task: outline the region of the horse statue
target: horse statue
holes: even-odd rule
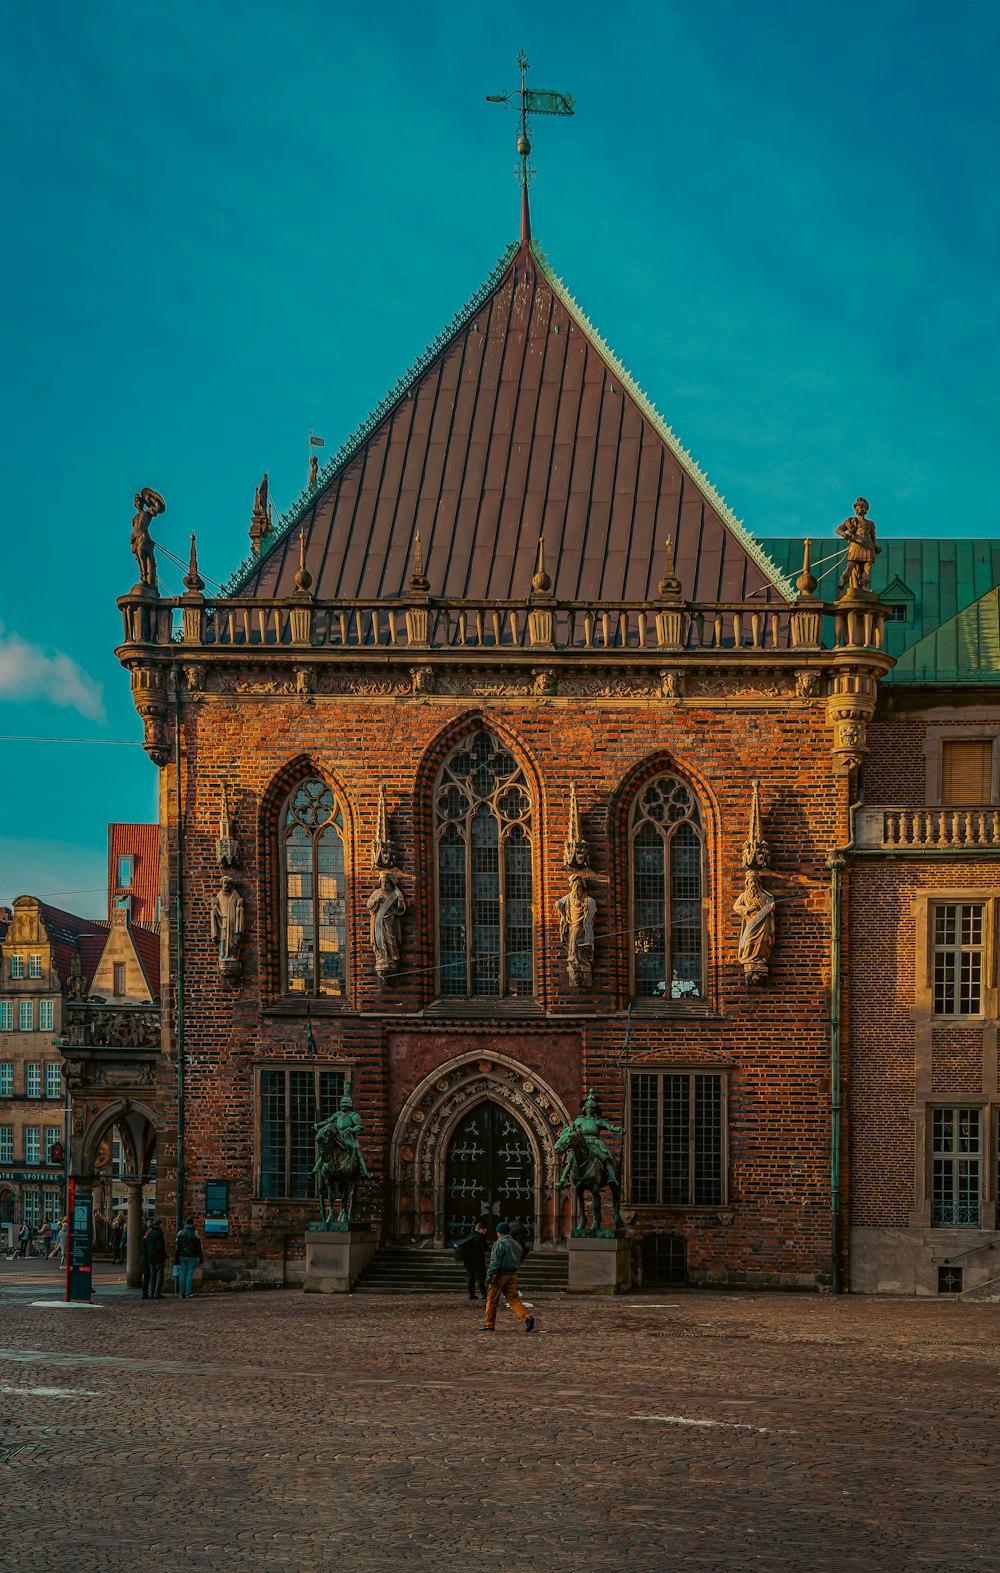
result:
[[[350,1099],[344,1096],[339,1113],[322,1122],[315,1130],[317,1160],[313,1170],[317,1180],[324,1225],[328,1228],[347,1229],[353,1219],[356,1193],[360,1180],[369,1175],[355,1135],[362,1123],[351,1108]],[[339,1202],[339,1218],[335,1218],[335,1206]]]
[[[556,1153],[569,1155],[559,1184],[573,1183],[579,1219],[579,1232],[596,1236],[600,1227],[602,1190],[608,1190],[611,1196],[615,1229],[622,1227],[620,1185],[610,1152],[600,1135],[601,1129],[620,1133],[620,1128],[604,1120],[600,1113],[595,1094],[591,1091],[584,1102],[581,1114],[561,1132],[555,1143]],[[591,1201],[591,1223],[588,1229],[585,1195],[589,1191]]]

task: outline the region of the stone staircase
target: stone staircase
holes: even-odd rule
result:
[[[964,1291],[954,1298],[968,1302],[1000,1302],[1000,1278],[994,1278],[986,1282]]]
[[[378,1250],[353,1291],[357,1294],[409,1294],[418,1293],[465,1294],[464,1269],[457,1265],[451,1250],[426,1250],[402,1247],[386,1247]],[[519,1273],[519,1289],[527,1298],[567,1293],[568,1254],[554,1252],[532,1252]]]

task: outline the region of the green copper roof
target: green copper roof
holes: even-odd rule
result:
[[[1000,540],[983,538],[925,540],[918,537],[879,537],[882,550],[873,567],[872,588],[891,605],[901,608],[902,616],[886,623],[885,647],[898,663],[884,681],[914,683],[979,683],[1000,681],[1000,660],[997,653],[996,606],[992,593],[1000,584]],[[799,538],[767,538],[761,543],[771,558],[793,579],[802,565],[803,539]],[[832,600],[842,564],[838,561],[823,561],[816,571],[821,595]],[[844,550],[832,531],[828,538],[812,538],[813,564]]]

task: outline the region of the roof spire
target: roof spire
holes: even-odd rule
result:
[[[429,580],[425,574],[420,533],[418,531],[415,536],[412,559],[412,569],[409,580],[409,588],[416,592],[428,592],[430,587]]]
[[[548,90],[527,89],[524,76],[530,67],[526,52],[522,50],[515,61],[521,76],[520,89],[496,95],[487,95],[487,102],[499,102],[507,109],[515,97],[520,97],[520,125],[517,143],[519,165],[516,171],[521,187],[521,228],[520,243],[523,248],[531,242],[531,232],[528,187],[534,172],[528,161],[531,151],[528,116],[532,113],[571,116],[574,112],[574,101],[571,95]]]

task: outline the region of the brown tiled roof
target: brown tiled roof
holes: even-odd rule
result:
[[[86,919],[41,902],[41,914],[55,952],[55,964],[64,986],[69,979],[74,952],[79,954],[84,978],[89,985],[107,941],[110,926],[102,920]]]
[[[160,994],[160,941],[158,929],[141,925],[129,925],[129,931],[148,983],[153,1000],[158,999]]]
[[[155,924],[157,912],[157,899],[160,893],[160,827],[156,824],[134,823],[113,823],[108,825],[108,918],[112,916],[115,895],[128,893],[132,896],[131,916],[133,923],[149,925]],[[130,855],[136,858],[135,881],[126,893],[116,882],[117,860],[120,855]]]
[[[763,550],[742,526],[579,311],[535,247],[523,244],[453,328],[324,471],[317,491],[300,499],[284,520],[270,549],[231,582],[230,593],[283,597],[293,592],[301,528],[318,597],[396,597],[405,594],[415,535],[419,531],[432,595],[477,598],[527,598],[542,533],[546,568],[560,599],[652,599],[664,570],[664,537],[675,540],[676,570],[686,598],[710,601],[794,593]]]

